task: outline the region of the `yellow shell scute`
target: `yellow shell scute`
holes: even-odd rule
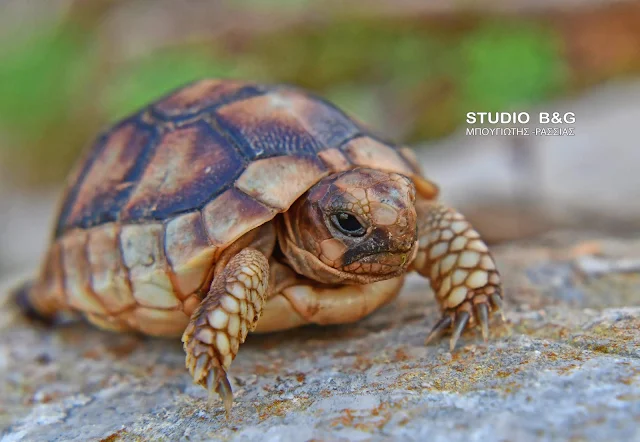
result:
[[[202,213],[205,230],[212,244],[221,247],[227,246],[244,234],[253,229],[271,220],[277,213],[276,209],[268,207],[237,189],[233,188],[226,191],[204,207]]]
[[[167,258],[175,276],[176,289],[185,296],[195,292],[205,281],[213,265],[215,255],[217,248],[211,244],[204,229],[200,212],[195,212],[179,216],[168,222],[165,231],[165,247]]]
[[[136,303],[127,281],[127,274],[118,245],[118,226],[113,222],[90,230],[87,246],[88,261],[91,267],[93,291],[105,306],[109,312],[117,312],[132,306]]]
[[[285,210],[299,197],[321,179],[329,174],[325,166],[315,158],[292,156],[281,156],[253,161],[236,181],[236,187],[242,191],[268,206]]]
[[[180,302],[174,290],[168,274],[168,266],[164,254],[164,250],[162,246],[163,228],[161,224],[149,224],[145,225],[131,225],[123,226],[120,237],[124,261],[128,269],[134,298],[140,305],[159,308],[174,308],[179,306]]]
[[[214,264],[216,248],[212,247],[193,254],[195,255],[182,265],[173,267],[175,288],[182,297],[193,293],[205,283],[210,272]]]
[[[64,279],[67,302],[74,308],[80,311],[88,313],[94,313],[103,315],[107,313],[106,309],[95,294],[91,291],[91,270],[87,258],[86,249],[88,237],[86,231],[74,231],[61,239],[62,259],[65,277]]]
[[[364,136],[349,141],[344,150],[352,163],[358,166],[384,170],[400,173],[410,178],[414,173],[409,164],[391,147],[381,143],[370,137]]]

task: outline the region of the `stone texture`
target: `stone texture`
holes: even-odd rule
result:
[[[422,344],[429,328],[437,319],[437,308],[425,281],[411,276],[401,298],[357,324],[326,328],[312,327],[264,336],[250,336],[231,368],[230,379],[236,395],[232,416],[227,422],[219,398],[208,404],[206,392],[190,382],[179,340],[163,340],[102,332],[83,324],[70,324],[51,329],[26,323],[9,303],[0,310],[0,431],[2,441],[231,440],[246,441],[359,440],[500,441],[567,440],[640,440],[640,276],[624,266],[619,272],[615,264],[640,259],[640,241],[627,238],[605,238],[585,233],[556,232],[538,239],[496,247],[495,252],[507,284],[507,323],[493,319],[491,342],[483,344],[478,331],[465,332],[457,350],[451,354],[445,341],[427,347]],[[583,263],[596,258],[600,265],[592,267]]]

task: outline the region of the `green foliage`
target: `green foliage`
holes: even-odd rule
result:
[[[326,89],[323,94],[326,98],[351,115],[369,124],[375,124],[384,117],[377,98],[368,85],[348,84],[337,85]]]
[[[559,41],[550,29],[541,26],[512,22],[490,22],[482,25],[465,36],[460,48],[465,67],[460,71],[460,78],[462,94],[462,106],[470,110],[487,111],[501,111],[513,108],[521,108],[537,103],[559,91],[565,85],[567,68],[561,56]]]
[[[38,138],[47,128],[69,116],[78,94],[86,85],[91,73],[93,59],[89,51],[90,36],[82,34],[71,26],[46,29],[27,38],[5,39],[0,50],[0,122],[4,130],[23,139]]]
[[[262,66],[268,77],[278,81],[291,82],[316,91],[382,132],[390,130],[396,135],[412,124],[403,116],[407,110],[419,102],[427,85],[439,76],[451,75],[451,71],[459,64],[457,52],[451,50],[452,43],[451,33],[413,24],[383,20],[338,21],[321,25],[290,29],[265,38],[261,36],[247,43],[242,53],[234,56],[254,59],[254,64]]]
[[[265,38],[261,36],[248,44],[242,56],[255,58],[268,69],[273,77],[286,81],[294,81],[315,89],[321,89],[343,83],[364,83],[391,82],[409,85],[422,81],[441,70],[441,62],[447,51],[446,41],[441,41],[441,36],[425,29],[406,27],[403,23],[364,21],[336,21],[323,26],[291,29]]]
[[[275,8],[279,13],[286,11],[298,10],[308,6],[313,3],[314,0],[244,0],[234,0],[235,5],[244,7],[248,9],[250,8],[256,10],[262,10],[272,14]]]

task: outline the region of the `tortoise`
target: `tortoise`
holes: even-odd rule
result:
[[[50,244],[37,278],[16,290],[16,300],[27,313],[51,321],[67,313],[79,314],[101,329],[169,337],[182,336],[187,367],[195,383],[221,396],[228,416],[234,398],[226,373],[249,332],[270,332],[311,324],[333,324],[354,322],[390,301],[399,293],[405,273],[413,270],[428,278],[443,314],[426,338],[426,344],[450,330],[452,352],[465,326],[479,325],[485,342],[489,334],[489,315],[502,310],[502,288],[494,259],[478,233],[461,214],[437,201],[439,187],[424,176],[410,149],[386,141],[327,101],[307,91],[290,85],[259,84],[237,80],[205,79],[185,85],[111,127],[99,137],[70,174]]]

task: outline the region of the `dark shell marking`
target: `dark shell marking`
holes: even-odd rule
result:
[[[196,207],[202,207],[213,195],[217,195],[240,175],[244,166],[244,160],[236,150],[227,148],[227,142],[205,122],[201,120],[184,127],[165,133],[156,146],[155,151],[138,184],[131,194],[127,205],[123,207],[120,216],[121,221],[145,219],[165,219],[174,214],[189,211]]]
[[[109,135],[101,137],[92,149],[85,163],[81,166],[79,175],[75,182],[70,183],[70,188],[63,203],[56,230],[56,237],[60,236],[64,230],[75,227],[88,228],[118,219],[120,208],[127,203],[131,191],[147,165],[157,134],[156,130],[136,121],[125,121],[115,127]]]

